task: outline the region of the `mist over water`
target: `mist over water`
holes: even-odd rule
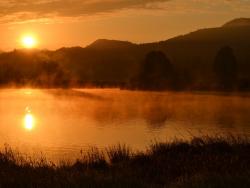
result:
[[[36,89],[0,89],[0,142],[2,147],[6,143],[22,152],[37,155],[43,154],[52,159],[68,159],[77,157],[80,153],[80,149],[85,149],[92,145],[101,148],[120,143],[124,143],[136,150],[144,150],[152,141],[156,140],[161,141],[170,140],[175,138],[188,139],[193,136],[208,134],[211,135],[220,133],[243,134],[250,136],[250,94],[205,93],[169,92],[152,92],[130,91],[115,89],[73,89],[69,90],[57,89],[44,90]]]

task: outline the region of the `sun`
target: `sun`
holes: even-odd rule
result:
[[[22,41],[22,46],[29,49],[32,48],[33,48],[37,45],[37,41],[35,37],[30,35],[29,35],[22,37],[21,43]]]

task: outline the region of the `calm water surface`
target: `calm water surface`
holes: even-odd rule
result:
[[[11,89],[2,89],[0,92],[0,141],[2,148],[6,142],[13,148],[25,153],[32,155],[42,154],[53,160],[57,160],[75,158],[80,154],[80,150],[93,146],[101,148],[119,143],[125,143],[136,150],[143,150],[154,140],[162,141],[169,140],[176,138],[187,139],[195,135],[226,133],[242,134],[250,136],[250,94],[244,94],[200,93],[147,92],[123,91],[116,89],[83,89],[61,90]]]

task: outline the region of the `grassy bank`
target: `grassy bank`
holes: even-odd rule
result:
[[[182,141],[178,140],[167,143],[155,143],[149,146],[146,152],[134,152],[126,146],[122,145],[107,148],[101,151],[96,148],[91,148],[82,154],[81,158],[74,163],[62,163],[58,166],[45,160],[47,159],[32,160],[27,157],[24,157],[13,151],[7,146],[0,154],[0,187],[100,187],[198,187],[250,187],[250,140],[242,137],[225,136],[221,137],[210,137],[194,138],[190,141]]]

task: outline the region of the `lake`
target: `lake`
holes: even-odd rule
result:
[[[129,145],[135,150],[145,150],[150,143],[157,141],[161,141],[172,140],[176,138],[183,139],[188,139],[194,136],[204,135],[227,134],[243,134],[250,137],[250,94],[238,94],[217,93],[193,92],[152,92],[130,91],[115,89],[73,89],[69,90],[57,89],[0,89],[0,137],[1,147],[5,147],[5,143],[22,153],[26,153],[32,156],[40,155],[44,155],[51,160],[74,159],[80,155],[80,151],[93,146],[102,148],[120,143]]]

